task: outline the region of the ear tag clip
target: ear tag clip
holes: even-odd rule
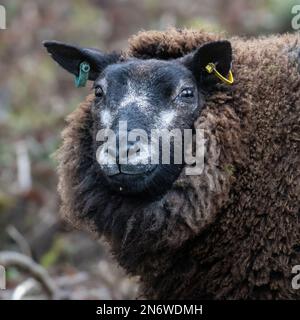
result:
[[[214,63],[209,63],[205,68],[206,70],[209,74],[214,73],[214,75],[218,78],[223,82],[229,85],[233,84],[234,80],[233,75],[231,70],[229,70],[228,79],[218,72]]]
[[[78,89],[78,87],[83,87],[85,86],[87,81],[89,77],[90,66],[89,63],[85,62],[81,62],[79,68],[79,75],[77,76],[75,76],[75,85]]]

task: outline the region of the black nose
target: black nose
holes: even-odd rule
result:
[[[129,141],[128,139],[132,130],[142,130],[147,135],[147,123],[145,115],[140,110],[137,104],[132,103],[119,111],[117,116],[111,125],[111,129],[115,132],[116,138],[116,150],[112,149],[108,151],[108,157],[111,159],[115,159],[116,164],[108,170],[103,167],[102,168],[108,175],[114,175],[121,173],[131,175],[137,175],[146,174],[154,169],[157,165],[151,165],[150,149],[148,144],[137,141]],[[148,136],[141,140],[145,141],[149,138]],[[110,174],[107,172],[110,171]]]
[[[140,145],[136,142],[131,141],[127,141],[127,145],[121,145],[118,138],[118,144],[119,146],[116,151],[116,162],[118,166],[120,172],[124,174],[135,175],[147,173],[153,170],[155,166],[152,166],[150,162],[150,154],[148,151],[148,145]]]
[[[135,141],[121,141],[117,135],[117,141],[116,146],[109,147],[105,153],[100,153],[98,160],[100,164],[101,168],[105,174],[109,176],[113,176],[117,175],[121,173],[129,175],[137,175],[146,174],[152,171],[156,166],[151,164],[151,159],[148,145],[145,145]],[[109,159],[109,164],[105,161]]]

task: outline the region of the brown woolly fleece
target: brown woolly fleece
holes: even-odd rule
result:
[[[62,200],[62,210],[69,221],[87,226],[99,235],[105,235],[117,260],[131,275],[139,275],[141,280],[141,295],[147,298],[180,299],[300,299],[300,291],[292,288],[292,267],[300,263],[300,85],[299,62],[300,34],[285,35],[254,39],[230,38],[233,49],[233,72],[236,83],[231,87],[219,84],[214,92],[206,96],[205,106],[195,123],[195,128],[202,128],[205,133],[205,164],[203,173],[198,176],[186,176],[183,172],[170,189],[159,201],[150,201],[111,194],[103,187],[92,145],[92,121],[90,108],[95,96],[91,95],[69,117],[63,135],[63,144],[58,153],[59,165],[59,190]],[[145,59],[149,58],[168,59],[182,56],[206,42],[226,38],[220,35],[188,30],[170,30],[166,32],[142,32],[130,39],[127,55]]]

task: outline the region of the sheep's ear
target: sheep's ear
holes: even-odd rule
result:
[[[217,71],[225,77],[227,76],[231,68],[232,56],[232,52],[231,43],[228,41],[216,41],[207,43],[201,46],[192,53],[181,58],[181,62],[189,69],[191,70],[196,78],[200,85],[210,84],[216,82],[217,78],[213,74],[209,74],[206,69],[206,67],[209,63],[213,63],[216,67]]]
[[[76,76],[80,75],[79,74],[79,67],[81,62],[89,62],[90,68],[88,79],[93,81],[97,79],[97,78],[101,72],[107,65],[112,64],[117,62],[120,56],[119,54],[114,53],[106,54],[96,49],[88,48],[83,48],[63,43],[56,41],[44,41],[43,44],[49,53],[56,62],[65,69]]]

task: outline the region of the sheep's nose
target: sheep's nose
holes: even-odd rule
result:
[[[117,162],[119,165],[120,171],[125,174],[129,174],[133,175],[137,174],[141,174],[149,172],[155,167],[150,164],[150,157],[149,146],[145,144],[139,144],[135,142],[131,142],[127,142],[127,147],[120,146],[117,155]]]
[[[131,175],[135,175],[146,174],[152,171],[156,167],[155,165],[151,165],[149,147],[148,145],[139,144],[135,142],[127,142],[127,146],[125,145],[117,147],[118,148],[108,147],[105,153],[103,149],[98,156],[102,170],[109,176],[113,176],[121,173]]]

